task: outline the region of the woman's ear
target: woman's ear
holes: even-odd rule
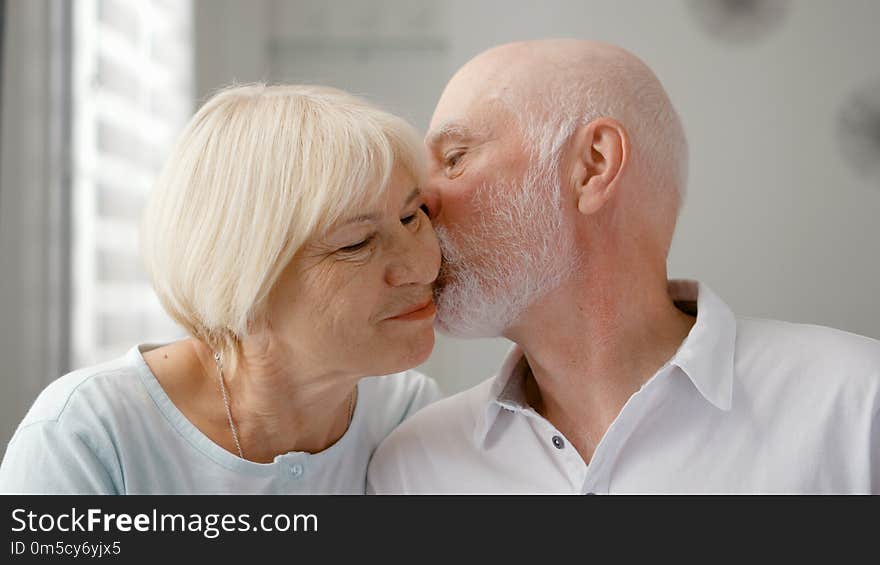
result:
[[[621,123],[612,118],[601,117],[578,129],[574,137],[574,164],[572,180],[579,212],[586,215],[593,214],[600,210],[613,194],[619,183],[621,173],[628,162],[630,143],[628,133]]]

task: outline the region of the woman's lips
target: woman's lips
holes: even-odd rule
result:
[[[388,320],[407,321],[423,320],[432,317],[436,312],[436,307],[432,299],[425,303],[418,305],[399,315],[388,318]]]

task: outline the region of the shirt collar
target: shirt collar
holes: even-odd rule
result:
[[[498,374],[492,381],[488,393],[488,401],[479,416],[474,432],[474,438],[477,445],[482,445],[488,432],[501,410],[506,410],[514,412],[521,412],[529,407],[525,397],[524,379],[527,362],[522,349],[519,345],[514,343],[505,358]]]
[[[695,324],[668,364],[677,366],[685,373],[703,397],[719,409],[726,411],[731,409],[736,325],[735,317],[727,305],[705,284],[690,280],[670,280],[668,286],[670,296],[678,308],[697,317]],[[525,397],[525,375],[527,364],[522,348],[515,343],[508,353],[497,376],[493,380],[489,389],[487,401],[475,428],[474,438],[481,446],[502,409],[515,412],[531,411]]]
[[[733,313],[727,305],[705,284],[687,280],[674,280],[669,282],[669,292],[676,305],[687,313],[696,305],[697,319],[692,329],[670,362],[682,369],[705,399],[720,409],[726,411],[731,409],[736,332],[736,321]]]

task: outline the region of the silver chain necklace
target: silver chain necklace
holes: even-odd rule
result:
[[[218,371],[219,382],[228,421],[232,436],[240,458],[244,459],[243,451],[241,447],[236,426],[232,417],[228,394],[226,390],[222,367],[222,358],[220,352],[215,352],[214,357]],[[355,387],[350,395],[348,414],[348,425],[352,423],[355,403]]]
[[[222,359],[221,354],[218,352],[213,355],[217,366],[221,391],[229,425],[232,433],[232,436],[240,458],[244,459],[243,452],[239,440],[237,430],[232,417],[228,396],[226,390],[222,368]]]

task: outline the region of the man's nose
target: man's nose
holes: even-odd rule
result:
[[[432,186],[429,181],[422,190],[422,194],[427,210],[426,212],[428,216],[432,221],[439,216],[442,208],[442,201],[439,190]]]

